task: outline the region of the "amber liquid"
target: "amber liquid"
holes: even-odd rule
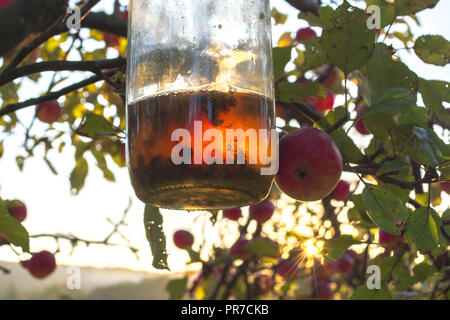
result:
[[[127,106],[128,162],[131,179],[137,197],[145,203],[164,208],[193,210],[210,209],[221,209],[239,207],[259,202],[267,196],[273,179],[271,175],[261,175],[260,169],[262,165],[259,161],[255,164],[237,164],[237,160],[232,164],[219,164],[193,164],[174,164],[171,158],[172,150],[180,141],[171,141],[172,132],[179,128],[185,128],[193,133],[194,121],[201,121],[203,134],[209,128],[218,129],[225,133],[225,129],[265,129],[269,131],[274,127],[274,110],[273,103],[267,96],[232,88],[228,91],[210,90],[206,89],[202,90],[178,91],[157,95]],[[250,150],[247,142],[245,153],[248,160],[248,152],[257,152],[257,150]],[[210,143],[203,141],[203,148]]]

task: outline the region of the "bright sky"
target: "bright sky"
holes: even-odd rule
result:
[[[104,180],[101,171],[97,169],[93,159],[89,158],[90,170],[84,189],[76,196],[70,195],[69,175],[74,166],[73,148],[66,147],[61,155],[55,150],[50,152],[49,156],[60,175],[54,176],[42,161],[43,149],[39,150],[34,158],[26,161],[23,173],[19,171],[15,162],[15,157],[24,152],[21,147],[23,140],[23,131],[19,126],[14,134],[8,137],[0,136],[4,141],[5,153],[0,162],[0,193],[3,198],[18,198],[25,202],[30,213],[24,224],[31,234],[46,233],[71,233],[83,238],[100,240],[109,232],[110,228],[107,218],[117,221],[121,216],[131,196],[133,203],[127,219],[128,226],[121,230],[130,239],[133,246],[142,249],[140,253],[141,258],[138,262],[132,253],[125,248],[94,246],[85,249],[83,245],[70,256],[70,245],[62,246],[63,252],[56,257],[59,263],[70,265],[112,266],[152,271],[150,250],[145,237],[142,219],[143,213],[143,205],[134,195],[126,169],[118,169],[110,160],[110,165],[116,176],[117,183],[111,183]],[[193,213],[170,211],[164,211],[164,226],[168,239],[169,264],[173,270],[181,270],[188,255],[172,246],[171,236],[175,230],[191,226],[195,218],[200,215],[202,220],[210,218],[203,213]],[[421,34],[441,34],[450,40],[450,24],[445,13],[450,12],[450,1],[442,0],[434,10],[426,10],[418,15],[423,27],[412,26],[416,38]],[[419,76],[430,79],[450,80],[450,66],[440,67],[425,64],[413,54],[409,55],[406,50],[402,50],[401,55],[404,60]],[[287,31],[295,32],[299,27],[307,26],[305,22],[296,18],[297,12],[283,0],[273,0],[271,4],[281,12],[290,14],[286,25],[273,27],[273,38],[275,44],[281,34]],[[22,100],[39,95],[48,84],[48,76],[37,85],[30,81],[23,85],[19,93]],[[43,240],[32,239],[30,250],[55,249],[54,240]],[[7,248],[1,248],[0,253],[0,260],[16,261],[16,256]],[[19,112],[19,117],[28,124],[33,113],[33,107]],[[112,7],[113,0],[103,0],[101,3],[104,8]],[[208,237],[214,237],[215,231],[208,227]],[[36,132],[41,131],[46,127],[37,123]],[[198,235],[202,223],[196,223]],[[64,124],[57,124],[62,128],[68,129]]]

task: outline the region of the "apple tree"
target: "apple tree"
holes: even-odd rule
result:
[[[450,43],[441,35],[414,36],[411,25],[420,23],[416,14],[440,5],[438,0],[394,0],[337,1],[287,0],[302,26],[283,34],[273,48],[277,126],[280,133],[280,168],[267,200],[249,207],[207,212],[218,237],[212,240],[187,228],[166,236],[162,227],[163,215],[158,208],[145,206],[144,226],[153,256],[153,268],[168,269],[166,243],[171,241],[190,258],[188,263],[199,266],[198,271],[168,282],[167,289],[172,299],[187,297],[204,299],[448,299],[450,286],[449,233],[450,152],[449,141],[450,111],[446,106],[450,101],[448,81],[422,79],[402,61],[400,52],[409,52],[428,64],[443,67],[449,63]],[[57,175],[56,167],[47,156],[53,152],[65,152],[66,136],[75,149],[73,170],[70,176],[71,190],[75,195],[82,189],[89,170],[100,170],[107,181],[114,181],[114,171],[125,167],[124,146],[125,113],[124,102],[127,8],[115,0],[113,15],[92,10],[101,0],[78,1],[82,29],[68,29],[68,0],[10,0],[0,2],[1,67],[0,72],[0,158],[3,152],[3,141],[19,127],[26,128],[22,146],[18,146],[16,161],[21,170],[30,157],[39,157]],[[29,241],[34,239],[20,223],[26,216],[26,207],[19,199],[0,199],[0,244],[29,253]],[[55,269],[54,255],[43,250],[22,263],[35,277],[45,277]],[[43,72],[54,72],[39,97],[21,100],[17,93],[26,81],[42,81]],[[288,16],[273,7],[272,18],[275,25],[285,25]],[[61,235],[53,235],[73,242],[109,244],[110,235],[100,242]],[[35,108],[32,122],[24,123],[21,113],[24,108]],[[38,120],[49,127],[44,134],[36,134],[32,127]],[[91,169],[86,158],[89,154],[95,158],[97,169]],[[118,168],[109,168],[106,158],[111,158]],[[369,8],[380,10],[378,16]]]

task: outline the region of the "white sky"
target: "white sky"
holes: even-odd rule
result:
[[[83,238],[100,240],[110,231],[110,226],[106,220],[108,217],[114,220],[120,219],[130,197],[133,199],[133,205],[129,213],[127,221],[129,226],[122,231],[135,247],[142,248],[139,261],[125,248],[113,248],[101,246],[93,246],[86,249],[82,246],[69,256],[69,246],[63,247],[63,252],[56,257],[59,263],[71,265],[113,266],[152,271],[150,250],[145,237],[142,219],[143,205],[135,196],[129,181],[127,168],[119,169],[110,160],[110,168],[115,172],[117,183],[111,183],[104,180],[101,171],[97,169],[94,160],[89,158],[90,170],[85,186],[78,196],[72,196],[70,192],[69,175],[74,166],[73,148],[66,147],[61,155],[55,150],[50,152],[49,156],[60,175],[54,176],[42,161],[43,150],[39,149],[34,158],[26,161],[23,173],[19,171],[15,162],[15,157],[24,152],[21,147],[23,140],[23,131],[18,127],[15,134],[7,137],[1,134],[0,139],[4,139],[5,154],[0,161],[0,193],[3,198],[19,198],[25,202],[29,210],[29,215],[24,224],[31,234],[44,233],[71,233]],[[187,257],[185,253],[173,247],[171,236],[175,230],[192,225],[192,221],[199,213],[164,211],[164,226],[168,240],[169,264],[172,269],[181,270]],[[419,14],[423,27],[412,27],[416,38],[421,34],[441,34],[450,40],[450,25],[446,13],[450,12],[450,1],[442,0],[435,9],[425,11]],[[425,64],[413,54],[409,54],[403,49],[401,55],[404,60],[419,76],[429,79],[450,80],[450,66],[440,67]],[[281,12],[290,14],[287,24],[273,27],[274,44],[283,32],[289,31],[295,32],[298,28],[306,26],[306,22],[297,19],[297,10],[292,9],[284,0],[273,0],[271,4]],[[47,87],[48,77],[37,85],[30,81],[20,89],[21,100],[36,96]],[[31,240],[31,250],[54,249],[54,240]],[[0,253],[0,260],[16,261],[16,256],[7,248],[1,248]],[[28,123],[33,113],[32,107],[18,113],[24,123]],[[114,0],[104,0],[100,3],[105,7],[110,7]],[[36,131],[42,130],[46,127],[37,122]],[[214,232],[209,229],[209,236],[214,237]],[[62,128],[68,128],[63,124],[57,124]]]

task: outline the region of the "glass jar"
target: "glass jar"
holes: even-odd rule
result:
[[[138,198],[148,204],[164,208],[193,210],[234,208],[256,203],[267,197],[275,173],[273,161],[277,161],[275,151],[275,128],[270,6],[268,0],[238,0],[228,1],[206,0],[130,0],[128,36],[127,91],[127,161],[133,186]]]

